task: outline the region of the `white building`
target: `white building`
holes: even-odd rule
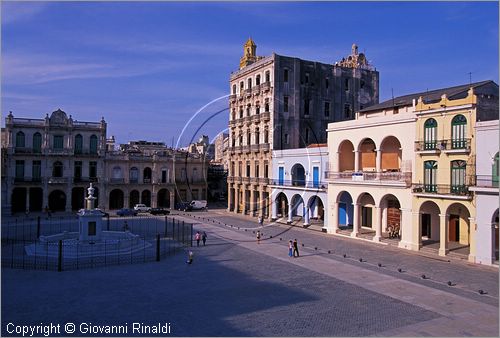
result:
[[[410,249],[412,230],[412,198],[411,187],[414,158],[415,125],[416,117],[414,112],[415,101],[408,97],[401,97],[365,109],[358,112],[355,120],[331,123],[328,129],[328,147],[330,167],[327,175],[328,181],[328,217],[327,232],[335,234],[340,230],[352,231],[346,234],[355,238],[362,237],[378,242],[388,235],[389,228],[397,229],[401,239],[398,246]]]
[[[324,206],[328,205],[327,194],[327,184],[325,180],[325,172],[328,167],[328,150],[325,144],[317,144],[303,148],[283,150],[273,150],[272,157],[273,179],[270,185],[271,189],[272,207],[272,219],[275,220],[280,218],[286,220],[288,224],[299,220],[305,226],[311,225],[313,219],[323,225],[328,224],[327,213],[324,212]]]
[[[493,120],[494,121],[477,122],[475,127],[476,131],[476,186],[468,189],[475,192],[476,200],[476,222],[477,226],[476,231],[476,263],[488,265],[494,263],[498,264],[499,252],[499,190],[498,186],[499,176],[499,148],[498,144],[499,134],[499,120]]]

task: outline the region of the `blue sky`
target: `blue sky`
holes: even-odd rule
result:
[[[12,111],[16,117],[41,118],[59,107],[80,121],[98,121],[103,115],[108,123],[108,136],[115,135],[118,142],[137,140],[163,141],[170,145],[184,131],[179,142],[183,144],[202,133],[212,137],[227,128],[228,112],[216,113],[227,107],[227,99],[217,99],[229,94],[229,72],[237,70],[244,42],[250,36],[256,41],[258,55],[282,54],[331,64],[349,54],[352,43],[356,43],[380,73],[380,101],[390,98],[392,89],[395,96],[470,82],[468,72],[472,72],[472,81],[491,79],[498,83],[498,2],[381,2],[255,3],[233,2],[204,3],[140,2],[2,2],[2,116]],[[196,111],[208,104],[197,116]]]

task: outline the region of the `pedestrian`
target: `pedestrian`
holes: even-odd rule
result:
[[[261,216],[258,217],[258,222],[261,227],[263,224],[263,217]]]
[[[260,244],[261,235],[260,230],[258,230],[256,236],[258,245],[259,244]]]
[[[198,248],[199,247],[201,236],[198,230],[195,235],[195,239],[197,243]]]
[[[205,231],[204,231],[202,235],[202,239],[204,247],[206,245],[207,235]]]
[[[289,243],[289,257],[292,257],[293,247],[292,240],[290,240]]]
[[[188,254],[188,258],[186,262],[188,264],[192,264],[194,255],[192,251],[189,251]]]
[[[296,238],[295,240],[294,238],[293,247],[293,257],[299,257],[298,243]]]

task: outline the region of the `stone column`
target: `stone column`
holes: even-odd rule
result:
[[[228,204],[227,211],[230,212],[231,210],[231,203],[233,196],[234,198],[232,190],[231,185],[228,185]]]
[[[292,216],[293,212],[292,203],[289,203],[288,210],[288,216],[287,223],[292,223]]]
[[[356,172],[360,171],[359,165],[360,163],[359,158],[359,154],[360,152],[356,150],[354,152],[354,161],[355,159],[354,167],[354,171]]]
[[[170,209],[174,209],[175,207],[175,192],[170,192]]]
[[[474,263],[477,255],[477,247],[476,236],[477,224],[475,218],[471,217],[469,219],[468,217],[469,223],[469,236],[468,240],[469,244],[469,248],[470,252],[468,258],[469,261]],[[489,245],[485,243],[486,247],[487,246]]]
[[[242,192],[243,206],[242,214],[245,215],[247,210],[247,191],[246,186],[243,186]]]
[[[66,192],[66,202],[65,211],[67,212],[72,210],[72,195],[71,186],[69,182],[68,183],[68,185],[65,192]],[[68,180],[72,179],[69,177],[68,177]]]
[[[378,179],[382,170],[381,169],[381,153],[382,155],[381,149],[376,149],[376,174]]]
[[[353,224],[353,229],[351,235],[353,237],[357,237],[359,232],[360,211],[360,205],[358,204],[354,204],[353,219],[354,217]]]
[[[272,198],[271,205],[271,220],[274,221],[277,219],[277,202],[273,197],[275,196],[271,195],[271,200]]]
[[[264,194],[261,188],[259,191],[259,195],[258,212],[258,216],[264,218],[264,209],[265,205]]]
[[[382,218],[381,222],[382,224],[382,229],[385,231],[387,231],[387,221],[388,211],[387,204],[385,207],[381,208],[381,212]]]
[[[125,190],[124,193],[124,208],[128,208],[129,206],[129,202],[130,194],[128,190]],[[142,203],[142,192],[139,192],[139,203]]]
[[[375,242],[380,242],[382,230],[381,212],[381,208],[376,206],[374,207],[375,213],[375,227],[376,233],[372,240]]]
[[[255,206],[255,194],[254,189],[251,188],[250,191],[250,200],[248,206],[249,204],[249,215],[251,216],[255,216],[254,212]]]
[[[309,207],[306,207],[305,210],[304,220],[304,224],[303,224],[304,226],[309,225],[310,221],[310,215],[309,217],[310,212]]]
[[[333,171],[335,172],[339,172],[340,170],[340,152],[336,152],[335,155],[335,157],[333,165]],[[330,170],[330,168],[327,168],[327,170]]]
[[[338,215],[339,202],[334,202],[330,205],[332,206],[332,211],[331,215],[332,215],[331,219],[328,221],[330,224],[326,224],[326,218],[325,220],[325,224],[328,228],[330,225],[331,224],[332,225],[332,229],[333,233],[337,233],[339,228]]]
[[[412,213],[412,229],[411,227],[413,241],[412,242],[412,250],[417,251],[422,247],[422,236],[421,229],[422,227],[420,213],[421,212],[415,211],[413,212]],[[407,228],[406,226],[405,224],[405,228]]]
[[[234,192],[235,196],[235,202],[234,209],[234,213],[238,213],[239,203],[239,191],[238,187],[236,187]]]
[[[448,227],[449,215],[445,214],[439,214],[440,218],[440,240],[439,255],[442,256],[446,256],[449,250],[448,249],[448,235],[449,231]]]

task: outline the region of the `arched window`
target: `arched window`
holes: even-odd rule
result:
[[[236,93],[236,84],[233,84],[232,89],[232,94],[235,95]]]
[[[77,154],[81,154],[83,149],[83,139],[82,135],[79,134],[75,136],[74,145],[74,153]]]
[[[251,133],[249,130],[247,133],[247,145],[250,145],[251,143]]]
[[[122,171],[121,167],[117,166],[116,166],[112,168],[114,169],[113,170],[112,175],[113,179],[121,179],[123,177],[122,172]]]
[[[242,94],[244,90],[244,83],[242,80],[240,83],[240,94]]]
[[[243,109],[241,108],[240,107],[239,114],[240,119],[243,118]]]
[[[255,114],[258,115],[260,114],[260,107],[258,104],[255,109]]]
[[[268,129],[265,129],[264,132],[264,142],[265,144],[269,143],[268,134]]]
[[[498,187],[499,177],[499,153],[497,152],[494,158],[494,161],[492,167],[492,183],[493,187]]]
[[[261,80],[260,74],[256,76],[256,85],[260,85],[260,78]]]
[[[424,126],[424,149],[427,150],[432,150],[436,149],[437,141],[437,123],[435,119],[430,118],[425,121]]]
[[[269,112],[269,103],[265,103],[265,112]]]
[[[461,160],[451,161],[451,193],[462,195],[466,192],[466,184],[465,180],[466,176],[466,162]]]
[[[255,144],[260,144],[260,132],[259,128],[256,128],[255,133]]]
[[[143,183],[151,183],[152,173],[152,172],[151,168],[147,167],[143,170]]]
[[[246,116],[250,116],[251,112],[251,107],[249,104],[246,109]]]
[[[16,137],[15,147],[18,148],[24,148],[25,146],[25,135],[22,131],[18,131],[20,132],[17,132]]]
[[[270,71],[266,71],[265,74],[265,82],[270,82]]]
[[[467,119],[462,115],[456,115],[452,120],[452,149],[462,149],[466,148],[467,144],[466,135],[466,131]]]
[[[58,161],[56,161],[53,165],[53,169],[52,176],[55,177],[63,177],[63,166],[62,162]]]
[[[90,154],[97,154],[97,137],[96,135],[92,135],[90,138]]]
[[[236,137],[235,138],[235,133],[233,132],[231,137],[232,147],[235,147]]]
[[[252,78],[250,78],[247,80],[248,84],[248,89],[251,89],[252,87]]]
[[[437,172],[438,166],[436,161],[425,161],[424,164],[424,186],[425,192],[437,192]]]
[[[33,152],[36,153],[41,153],[42,137],[40,133],[38,132],[36,132],[33,136]]]
[[[139,178],[139,171],[137,167],[131,167],[129,173],[129,179],[130,183],[137,183]]]
[[[236,115],[235,109],[233,109],[231,115],[231,120],[233,120],[234,122],[235,118],[235,113]]]

